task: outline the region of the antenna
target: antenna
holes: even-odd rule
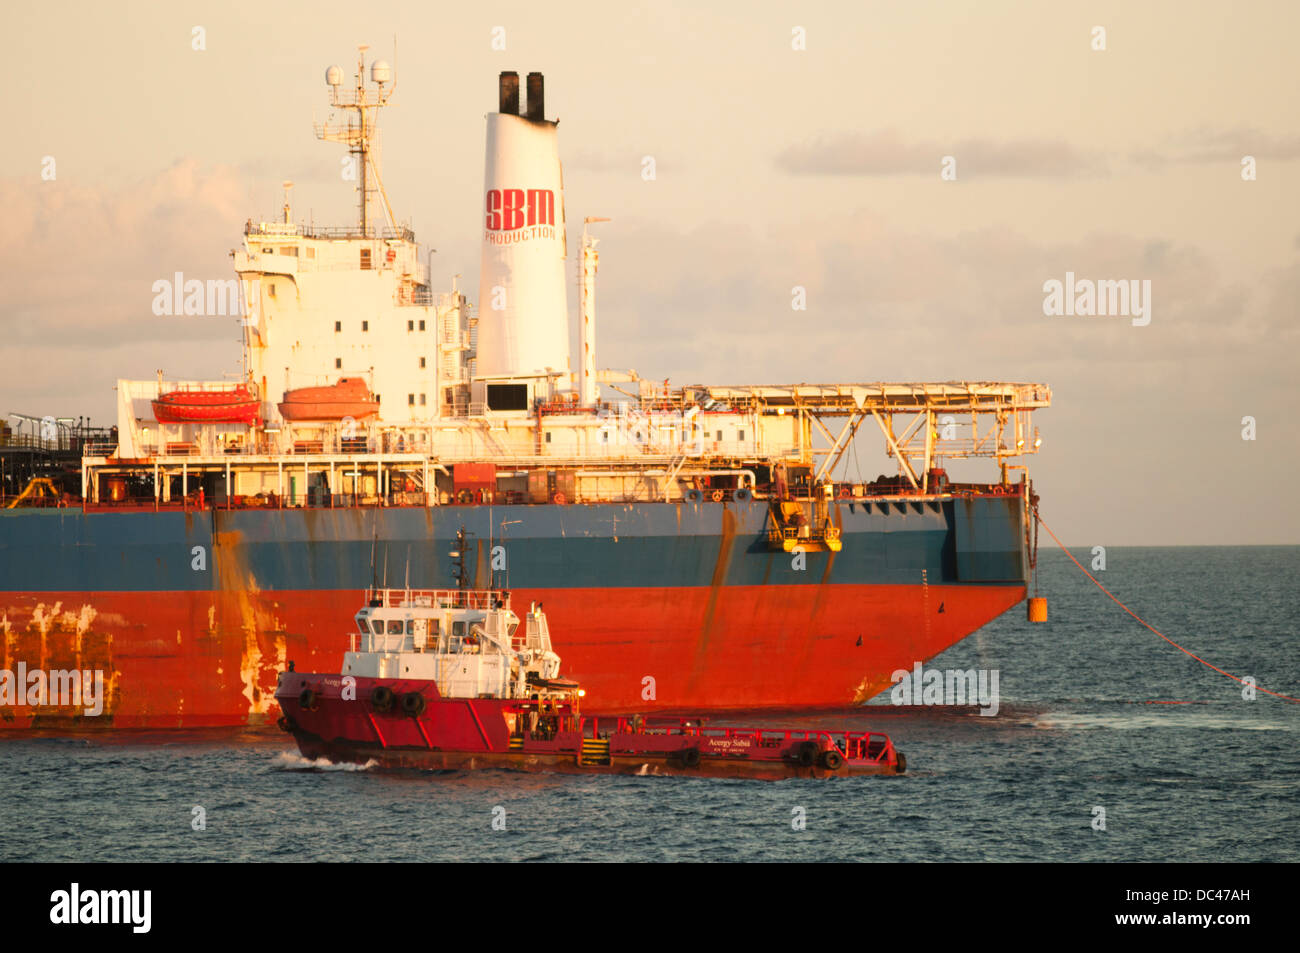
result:
[[[465,558],[465,553],[470,535],[463,524],[457,534],[457,548],[451,551],[453,567],[462,606],[466,597],[466,593],[469,588],[469,581]]]
[[[313,123],[318,139],[343,143],[356,158],[359,198],[359,229],[363,236],[370,234],[369,208],[371,192],[378,192],[390,224],[396,229],[396,222],[383,184],[371,141],[378,124],[377,111],[388,104],[395,87],[392,67],[382,59],[371,62],[370,81],[374,88],[367,86],[365,68],[365,54],[369,46],[360,44],[354,90],[350,93],[340,93],[343,75],[340,66],[330,66],[326,72],[326,83],[330,87],[331,107],[354,114],[347,121],[340,123]],[[373,175],[374,187],[369,184]]]
[[[378,588],[378,582],[376,574],[376,562],[375,558],[376,554],[377,538],[377,526],[372,539],[372,550],[370,560],[370,565],[372,577],[372,582],[371,587],[372,591]]]
[[[578,399],[583,406],[592,407],[598,406],[600,393],[596,368],[595,347],[595,282],[599,258],[596,248],[599,240],[589,235],[587,227],[591,224],[612,221],[605,217],[585,217],[583,227],[579,268],[580,292],[580,360],[578,380]]]
[[[506,520],[504,517],[500,523],[501,533],[500,539],[503,546],[506,540],[506,526],[517,524],[523,522],[522,520]],[[509,590],[509,561],[507,558],[506,563],[506,567],[504,571],[504,582],[498,588]]]

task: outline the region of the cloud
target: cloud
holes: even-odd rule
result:
[[[1158,147],[1109,156],[1102,152],[1082,150],[1062,139],[1004,139],[970,138],[951,143],[924,140],[908,141],[895,129],[878,130],[871,133],[824,137],[785,149],[774,158],[777,168],[794,175],[875,177],[901,175],[938,176],[945,155],[956,158],[958,179],[1003,177],[1008,178],[1073,178],[1110,175],[1130,166],[1151,172],[1176,164],[1205,164],[1240,160],[1244,155],[1284,162],[1300,158],[1300,136],[1275,136],[1247,127],[1225,128],[1204,127],[1169,138]]]
[[[1089,176],[1107,173],[1107,164],[1100,155],[1080,150],[1062,139],[1026,139],[1002,141],[974,138],[948,143],[929,141],[906,142],[896,129],[886,129],[867,134],[827,137],[785,149],[776,158],[777,167],[794,175],[840,175],[849,176],[938,175],[945,155],[956,158],[958,177],[996,177]]]
[[[204,168],[195,160],[183,160],[118,190],[85,184],[63,175],[53,181],[0,180],[0,207],[6,208],[6,227],[0,231],[0,256],[10,280],[0,283],[0,327],[4,332],[7,363],[6,396],[16,412],[36,402],[41,413],[89,414],[102,423],[113,416],[115,381],[121,377],[151,378],[159,367],[177,376],[217,376],[240,365],[236,317],[159,317],[152,314],[153,283],[182,271],[187,278],[227,280],[234,277],[229,251],[238,244],[250,199],[244,179],[231,167]]]
[[[1156,149],[1136,152],[1129,157],[1132,162],[1147,169],[1161,169],[1174,164],[1197,164],[1229,161],[1238,162],[1248,154],[1258,159],[1285,161],[1300,158],[1300,136],[1276,136],[1248,127],[1229,128],[1202,127],[1168,138],[1162,146]]]
[[[1258,275],[1226,274],[1218,259],[1190,242],[1100,232],[1052,243],[1008,227],[970,229],[953,236],[936,236],[878,225],[869,229],[804,222],[772,231],[718,223],[688,231],[628,221],[602,255],[599,330],[601,366],[631,366],[652,379],[670,374],[677,383],[989,379],[1037,379],[1051,370],[1066,380],[1113,380],[1147,373],[1152,367],[1252,365],[1257,375],[1285,378],[1289,344],[1296,336],[1283,305],[1300,280],[1300,265]],[[1152,281],[1152,325],[1134,328],[1127,317],[1044,316],[1044,281],[1063,278],[1068,270],[1080,278]],[[792,311],[792,288],[806,288],[808,310]],[[1191,403],[1200,400],[1189,378],[1177,384]]]

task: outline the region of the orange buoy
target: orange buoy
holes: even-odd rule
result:
[[[1032,623],[1046,623],[1048,618],[1047,603],[1047,598],[1035,596],[1028,599],[1028,610],[1027,608],[1028,621]]]

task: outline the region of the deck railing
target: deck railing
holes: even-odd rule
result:
[[[881,762],[887,761],[893,746],[889,736],[883,732],[865,731],[834,732],[818,729],[761,729],[736,726],[712,726],[693,724],[686,720],[648,719],[637,721],[627,717],[619,717],[616,723],[616,732],[631,734],[678,734],[696,737],[728,739],[740,737],[752,738],[758,747],[785,748],[795,741],[820,740],[850,760]],[[598,722],[594,722],[593,730],[598,730]]]
[[[367,599],[374,607],[391,608],[414,608],[447,607],[491,610],[499,605],[509,607],[508,595],[503,590],[453,589],[401,589],[387,588],[367,590]]]

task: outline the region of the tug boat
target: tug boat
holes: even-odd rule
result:
[[[903,773],[907,760],[881,732],[708,726],[695,719],[583,716],[580,711],[584,693],[576,682],[560,677],[560,659],[553,649],[542,605],[531,605],[522,621],[512,610],[508,590],[459,588],[454,590],[368,589],[339,674],[301,673],[292,664],[279,675],[275,696],[283,711],[279,726],[293,735],[304,758],[405,769],[446,770],[491,768],[569,773],[697,776],[769,779]]]

